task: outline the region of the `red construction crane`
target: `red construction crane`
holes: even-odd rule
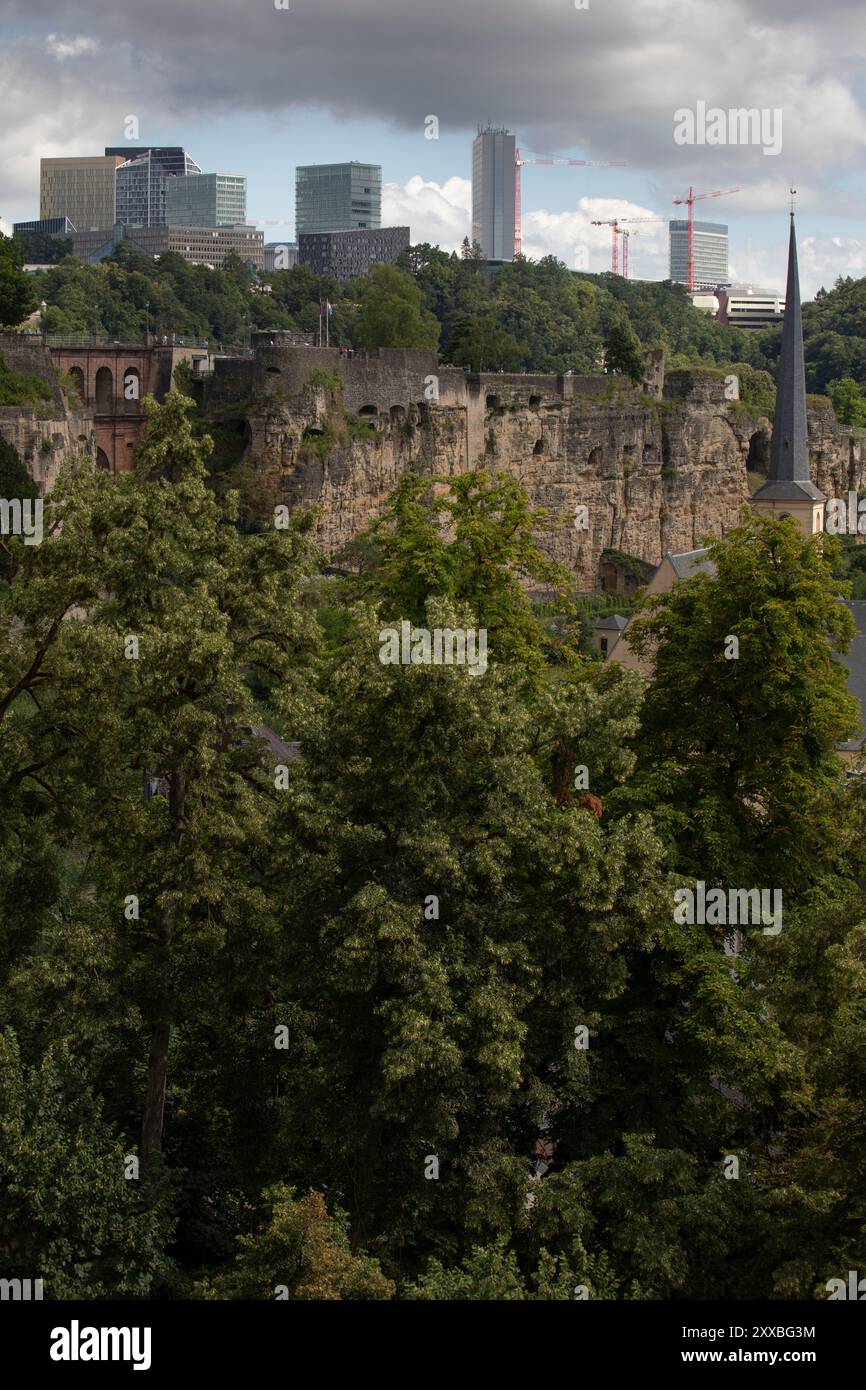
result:
[[[539,165],[561,165],[587,167],[627,167],[627,163],[623,161],[585,160],[561,157],[532,155],[523,156],[517,146],[515,152],[515,255],[521,254],[522,242],[521,177],[521,167],[528,164]]]
[[[615,275],[619,273],[618,262],[618,235],[620,234],[619,223],[617,219],[605,219],[601,220],[593,220],[591,225],[596,226],[610,226],[612,230],[612,273]],[[624,251],[625,260],[627,265],[627,252]]]
[[[631,234],[638,234],[629,232],[626,224],[649,223],[660,223],[668,220],[662,217],[639,217],[619,219],[619,233],[622,238],[622,274],[624,278],[628,278],[629,272],[629,254],[628,239]]]
[[[694,252],[694,203],[699,200],[726,195],[741,191],[740,187],[736,186],[730,189],[696,194],[690,186],[687,197],[681,198],[676,198],[672,201],[677,205],[687,205],[688,209],[687,228],[687,272],[686,283],[689,291],[694,292],[696,288],[695,277]]]
[[[592,221],[593,226],[610,226],[612,230],[612,273],[619,274],[618,236],[622,238],[622,274],[624,278],[628,278],[628,240],[630,233],[626,228],[626,224],[649,223],[663,222],[667,219],[659,217],[638,217],[634,218],[620,218],[597,220]]]
[[[632,233],[626,228],[620,228],[620,235],[622,239],[622,274],[623,278],[628,278],[629,270],[629,241],[630,235],[639,233]]]

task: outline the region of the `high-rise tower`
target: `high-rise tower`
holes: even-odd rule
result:
[[[382,174],[381,166],[353,162],[342,164],[299,166],[296,171],[296,235],[355,230],[375,230],[381,228],[381,196]]]
[[[511,261],[515,253],[515,136],[503,128],[481,127],[473,143],[472,164],[472,241],[479,244],[486,260]]]

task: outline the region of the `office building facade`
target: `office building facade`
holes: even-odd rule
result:
[[[119,223],[110,228],[72,235],[73,253],[81,259],[95,264],[111,254],[119,242],[126,240],[145,255],[156,256],[172,251],[193,264],[204,264],[219,269],[232,251],[258,271],[263,268],[264,256],[263,233],[252,226],[230,227],[194,227],[168,226],[145,228],[126,227]]]
[[[372,264],[394,264],[401,252],[410,246],[410,228],[406,227],[382,228],[371,231],[360,230],[325,233],[301,234],[298,240],[300,263],[308,266],[318,274],[330,275],[341,281],[354,279],[365,274]]]
[[[283,242],[279,243],[264,243],[264,271],[270,271],[288,270],[299,264],[299,248],[297,243]]]
[[[106,155],[101,157],[42,158],[40,162],[40,220],[66,217],[80,231],[109,227],[116,221],[116,171],[123,161],[118,155]]]
[[[487,127],[479,130],[473,143],[472,162],[472,241],[479,243],[486,261],[512,261],[515,251],[515,136],[503,128]]]
[[[353,162],[343,164],[299,166],[296,171],[296,235],[356,230],[375,230],[381,228],[381,193],[382,183],[381,166]]]
[[[695,288],[712,289],[728,281],[728,225],[699,221],[695,221],[693,241],[695,272]],[[688,223],[686,219],[674,219],[669,222],[669,279],[675,283],[688,284]]]
[[[152,147],[125,151],[120,147],[106,149],[108,155],[124,154],[126,158],[116,173],[116,220],[127,226],[152,227],[166,225],[166,188],[173,179],[201,173],[200,168],[182,147]]]
[[[785,309],[785,293],[763,289],[750,285],[734,285],[719,287],[717,294],[719,306],[717,320],[726,326],[758,330],[783,322]]]
[[[191,226],[202,227],[238,226],[246,224],[246,180],[244,176],[220,173],[200,173],[168,179],[165,192],[165,221],[168,226]]]
[[[32,234],[65,237],[71,236],[77,230],[68,217],[55,217],[13,224],[13,234]]]

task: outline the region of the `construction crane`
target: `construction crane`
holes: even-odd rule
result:
[[[714,197],[725,196],[742,190],[737,186],[729,189],[697,194],[689,186],[688,195],[683,198],[676,198],[672,201],[677,205],[684,205],[688,206],[687,231],[687,267],[686,284],[689,291],[694,292],[696,288],[694,256],[694,203],[699,200]]]
[[[612,274],[619,274],[618,236],[622,238],[622,274],[624,278],[628,278],[628,240],[630,233],[626,228],[626,224],[664,222],[665,218],[653,217],[640,217],[636,218],[621,218],[593,220],[592,226],[610,226],[612,230]]]
[[[627,228],[620,228],[619,233],[622,239],[622,274],[623,278],[628,278],[629,254],[629,239],[632,234],[639,234],[630,232]]]
[[[525,165],[550,165],[592,167],[627,167],[626,161],[585,160],[551,156],[543,156],[530,154],[525,156],[521,154],[520,147],[515,147],[515,255],[521,254],[522,242],[521,175],[521,168]]]
[[[624,278],[628,278],[629,272],[629,249],[628,242],[629,236],[636,233],[631,233],[628,229],[628,224],[645,223],[661,223],[667,220],[662,217],[638,217],[619,219],[618,228],[619,234],[622,238],[622,274]],[[616,265],[613,272],[616,273]]]
[[[615,275],[619,273],[618,248],[618,237],[620,232],[618,219],[613,219],[593,220],[591,225],[596,226],[610,226],[612,230],[612,273]],[[627,265],[627,252],[624,245],[624,256]]]

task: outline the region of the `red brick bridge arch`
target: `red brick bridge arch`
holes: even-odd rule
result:
[[[115,473],[133,468],[135,448],[142,434],[145,422],[141,407],[143,396],[150,394],[161,400],[171,388],[173,369],[176,361],[195,355],[189,351],[168,346],[115,342],[86,346],[51,346],[50,353],[55,368],[59,374],[69,373],[84,406],[93,410],[99,464]]]

